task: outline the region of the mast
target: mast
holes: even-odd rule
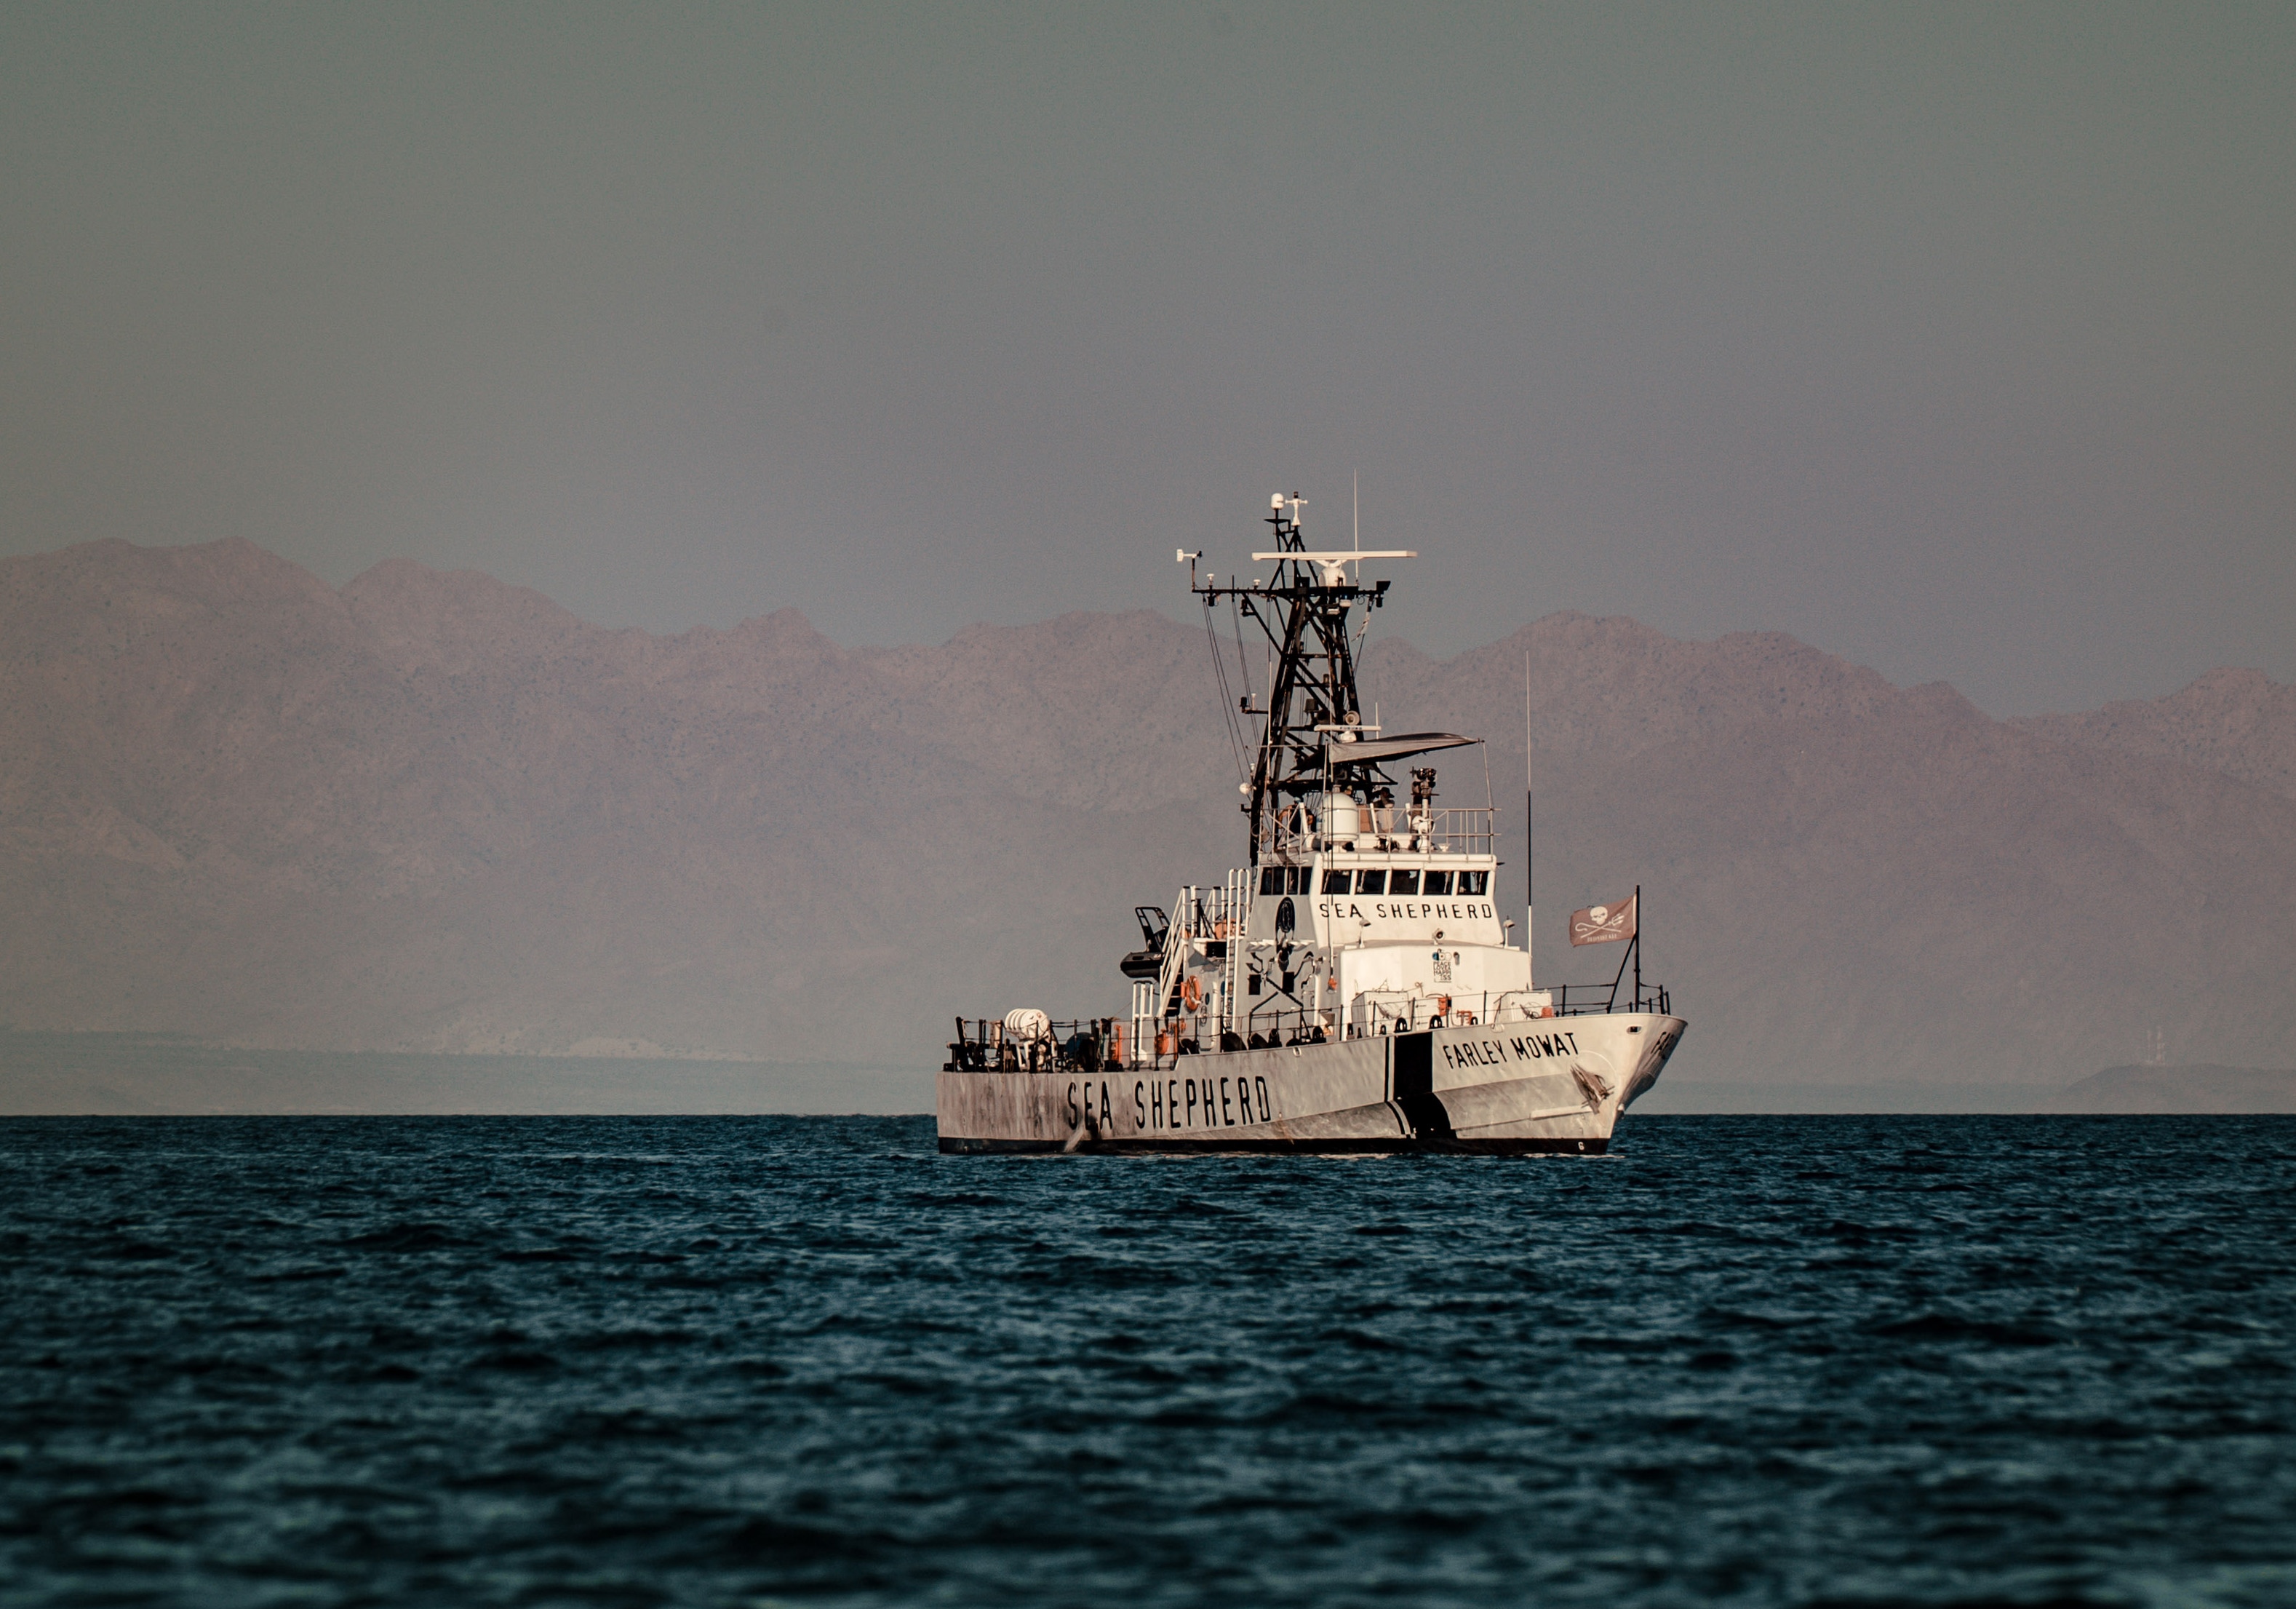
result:
[[[1535,843],[1534,826],[1535,783],[1531,702],[1531,653],[1527,647],[1525,670],[1526,773],[1525,841],[1526,912],[1525,925],[1527,965],[1527,987],[1535,987]]]
[[[1382,780],[1375,761],[1349,761],[1347,752],[1363,729],[1350,628],[1354,609],[1382,607],[1390,582],[1364,585],[1348,571],[1362,560],[1416,557],[1415,550],[1319,551],[1306,548],[1300,514],[1306,498],[1277,495],[1270,499],[1274,548],[1251,554],[1255,562],[1273,562],[1272,577],[1218,586],[1212,578],[1191,588],[1210,603],[1226,597],[1263,631],[1275,655],[1275,669],[1266,706],[1255,709],[1248,694],[1238,702],[1241,713],[1265,719],[1241,809],[1250,817],[1252,864],[1258,865],[1271,818],[1284,805],[1325,791],[1367,787]]]

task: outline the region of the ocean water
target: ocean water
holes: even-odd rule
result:
[[[1630,1118],[1604,1160],[940,1158],[928,1119],[18,1119],[0,1123],[0,1591],[8,1604],[209,1604],[2296,1605],[2296,1118]]]

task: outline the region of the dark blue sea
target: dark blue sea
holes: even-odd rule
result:
[[[2296,1605],[2296,1118],[1629,1118],[1604,1160],[942,1159],[929,1119],[14,1119],[0,1133],[0,1597],[10,1604],[361,1605]]]

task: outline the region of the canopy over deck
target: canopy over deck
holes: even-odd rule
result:
[[[1335,746],[1335,757],[1352,762],[1378,763],[1424,752],[1471,744],[1480,740],[1448,733],[1420,733],[1364,740]]]

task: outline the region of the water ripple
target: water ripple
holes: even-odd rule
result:
[[[915,1119],[20,1120],[0,1123],[0,1575],[8,1602],[1061,1604],[2288,1605],[2296,1596],[2296,1121],[2279,1119],[1663,1119],[1629,1122],[1614,1157],[1590,1160],[942,1159]]]

